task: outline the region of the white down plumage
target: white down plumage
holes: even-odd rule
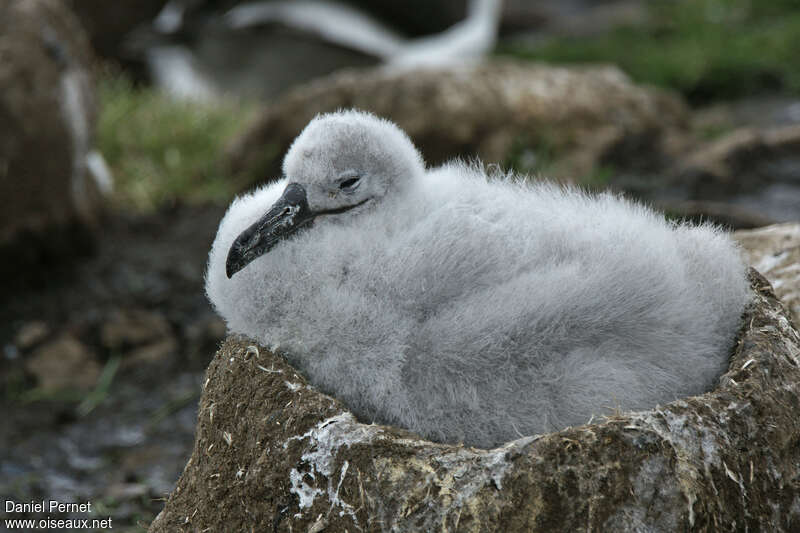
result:
[[[342,400],[362,420],[402,426],[433,440],[489,447],[522,436],[581,424],[615,409],[636,410],[707,391],[725,368],[748,294],[744,266],[731,239],[715,227],[671,223],[652,210],[610,194],[593,195],[547,183],[524,183],[509,177],[489,179],[478,167],[455,163],[427,171],[411,141],[394,124],[363,112],[347,111],[316,117],[294,142],[284,160],[284,179],[236,199],[223,219],[209,257],[206,293],[231,330],[279,350],[321,390]]]

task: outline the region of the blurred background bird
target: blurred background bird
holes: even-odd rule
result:
[[[312,0],[234,2],[209,5],[195,0],[170,0],[148,28],[142,28],[130,41],[131,49],[145,57],[148,69],[155,82],[178,96],[208,98],[224,92],[250,96],[272,97],[293,85],[327,74],[344,67],[361,67],[382,64],[397,68],[412,68],[422,66],[440,67],[477,60],[494,48],[503,0],[471,0],[463,7],[459,2],[403,6],[402,12],[415,14],[401,19],[386,17],[387,5],[366,2],[351,4],[333,1]],[[432,14],[433,24],[420,18],[421,14]]]

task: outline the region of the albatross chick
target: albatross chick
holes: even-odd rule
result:
[[[590,195],[577,189],[507,177],[488,178],[480,168],[457,162],[429,170],[408,137],[392,123],[364,112],[348,111],[317,116],[298,137],[284,158],[284,179],[235,199],[222,221],[208,260],[207,295],[232,332],[245,335],[280,351],[321,390],[342,400],[363,421],[395,425],[412,430],[431,440],[489,447],[526,435],[558,430],[616,410],[640,410],[708,390],[725,369],[748,295],[745,268],[731,239],[716,227],[673,223],[646,207],[611,194]]]

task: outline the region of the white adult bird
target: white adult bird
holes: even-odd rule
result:
[[[466,17],[442,32],[408,39],[365,11],[335,0],[260,0],[238,3],[219,18],[198,8],[209,4],[200,0],[169,0],[153,23],[154,35],[142,30],[137,39],[130,39],[132,48],[142,49],[152,77],[156,83],[177,96],[199,99],[209,99],[226,92],[266,96],[279,94],[291,86],[332,72],[345,66],[358,67],[380,64],[391,70],[407,70],[419,68],[438,68],[478,61],[494,48],[502,9],[502,0],[469,0]]]
[[[236,199],[223,219],[210,254],[206,281],[208,296],[231,330],[279,350],[320,389],[341,399],[360,419],[405,427],[433,440],[489,447],[518,437],[580,424],[611,409],[642,409],[707,390],[725,368],[748,294],[745,271],[735,244],[715,227],[671,223],[650,209],[609,194],[592,195],[546,183],[529,184],[515,179],[488,179],[480,169],[456,162],[427,172],[421,157],[406,135],[392,123],[363,112],[348,111],[318,116],[300,134],[284,158],[284,179]]]
[[[469,0],[467,17],[441,33],[413,39],[406,39],[376,20],[352,7],[338,2],[313,0],[265,1],[261,0],[239,4],[225,15],[231,28],[244,28],[267,23],[280,23],[292,28],[314,34],[333,44],[352,49],[377,58],[392,68],[438,67],[478,60],[494,47],[502,9],[502,0]]]

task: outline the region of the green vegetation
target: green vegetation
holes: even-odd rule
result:
[[[587,176],[583,176],[579,178],[578,182],[590,189],[602,190],[608,187],[616,173],[616,170],[613,165],[603,165],[594,168]]]
[[[151,88],[136,87],[125,77],[108,75],[99,82],[100,117],[98,121],[97,142],[113,173],[115,182],[115,201],[119,206],[144,211],[151,211],[179,200],[190,203],[207,202],[227,202],[238,188],[225,170],[223,162],[223,151],[226,144],[236,133],[240,132],[252,113],[254,106],[236,101],[219,103],[180,101]]]
[[[60,389],[47,389],[39,387],[27,388],[20,381],[23,377],[21,371],[16,383],[6,383],[6,400],[13,402],[18,402],[24,404],[43,401],[57,403],[77,403],[77,414],[81,416],[87,416],[104,400],[108,397],[111,386],[121,360],[120,355],[115,355],[108,360],[92,391],[87,392],[72,388]]]
[[[104,400],[108,397],[110,388],[119,366],[121,358],[119,355],[115,355],[109,359],[97,381],[94,389],[87,395],[83,399],[76,409],[80,416],[87,416]]]
[[[502,168],[511,170],[522,176],[527,176],[527,179],[536,179],[541,176],[553,177],[558,174],[559,159],[565,150],[559,147],[550,135],[546,131],[538,133],[536,137],[526,134],[518,136],[513,140],[510,150],[502,164]],[[573,176],[576,183],[589,189],[601,190],[608,186],[616,172],[615,168],[608,163],[592,169],[587,175]]]
[[[556,149],[553,143],[546,134],[540,133],[535,139],[528,135],[521,135],[515,138],[503,164],[503,168],[525,175],[534,176],[547,172],[553,164],[556,157]]]
[[[772,0],[761,2],[750,0],[659,0],[652,3],[647,22],[637,26],[617,28],[609,32],[590,37],[570,38],[555,38],[539,45],[516,45],[503,47],[498,53],[536,60],[567,63],[605,62],[617,64],[635,80],[676,89],[684,94],[690,102],[699,103],[778,90],[800,94],[800,71],[797,67],[797,54],[800,49],[800,0]]]

